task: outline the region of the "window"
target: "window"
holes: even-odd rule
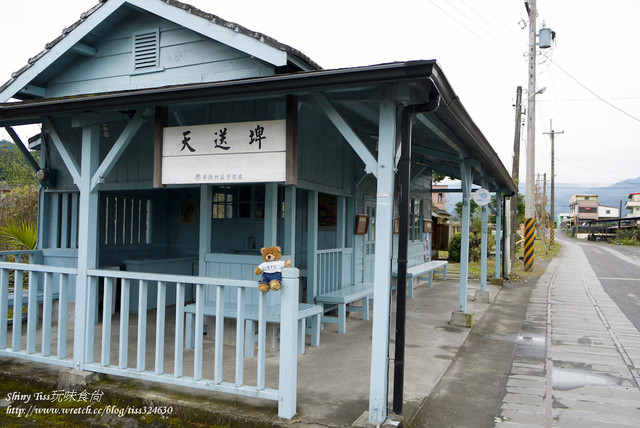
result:
[[[238,186],[215,186],[213,190],[213,208],[212,219],[259,219],[264,218],[265,204],[265,185],[240,185]],[[278,190],[277,215],[279,219],[284,219],[284,188],[279,185]]]
[[[375,254],[375,236],[376,222],[375,218],[376,214],[375,202],[371,201],[365,201],[365,213],[369,218],[369,225],[365,239],[365,255],[370,256]]]
[[[137,33],[133,35],[133,46],[134,72],[150,72],[159,70],[159,43],[160,33],[158,29]]]
[[[104,245],[124,245],[147,244],[151,244],[151,230],[150,226],[151,218],[151,199],[142,197],[116,196],[109,196],[103,198],[102,208],[104,215],[104,222],[103,237],[101,241]]]
[[[410,203],[409,224],[409,240],[414,241],[419,233],[416,229],[417,222],[416,207],[416,203],[414,199],[411,199]]]
[[[437,203],[441,204],[444,203],[444,194],[442,193],[438,193],[437,199]]]
[[[218,219],[233,218],[233,194],[231,186],[221,186],[214,189],[213,198],[213,218]]]

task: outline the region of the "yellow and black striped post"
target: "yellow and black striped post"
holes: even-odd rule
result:
[[[534,254],[535,220],[532,218],[525,218],[525,228],[524,251],[524,267],[526,272],[532,272],[534,264]]]
[[[550,231],[550,246],[554,245],[555,237],[555,223],[552,222],[551,224]]]

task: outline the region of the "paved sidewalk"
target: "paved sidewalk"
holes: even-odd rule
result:
[[[559,237],[562,247],[561,255],[551,261],[532,292],[517,343],[513,361],[506,385],[506,393],[496,419],[496,426],[501,428],[530,426],[543,427],[603,427],[640,426],[640,333],[629,321],[604,290],[580,247],[566,238]]]

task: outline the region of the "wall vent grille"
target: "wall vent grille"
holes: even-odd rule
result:
[[[134,70],[139,71],[154,69],[159,66],[159,30],[133,34],[134,67]]]

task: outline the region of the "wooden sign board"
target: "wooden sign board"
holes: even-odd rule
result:
[[[240,122],[187,126],[167,127],[163,128],[162,159],[162,184],[233,184],[259,182],[285,182],[286,176],[287,148],[286,137],[286,120],[273,120],[269,121]]]

